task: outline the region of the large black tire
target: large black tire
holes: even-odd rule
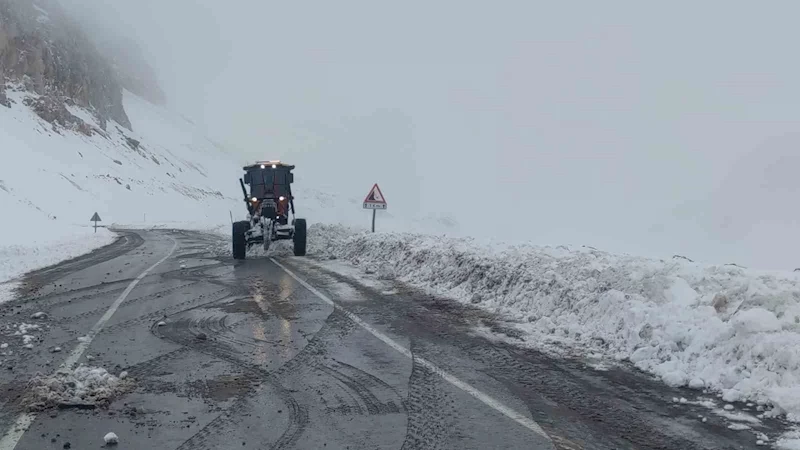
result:
[[[246,256],[246,247],[247,249],[245,233],[250,229],[250,223],[247,221],[234,222],[232,226],[232,246],[234,259],[240,260],[244,260]]]
[[[294,256],[306,256],[307,226],[306,219],[296,219],[294,224],[295,228],[293,237],[294,245]]]

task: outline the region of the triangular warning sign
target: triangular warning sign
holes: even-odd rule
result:
[[[387,204],[380,189],[378,185],[375,184],[365,199],[364,203],[368,203]]]
[[[96,211],[90,220],[90,221],[99,222],[97,221],[102,221],[102,220]]]

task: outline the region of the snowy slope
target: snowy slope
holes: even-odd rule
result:
[[[589,248],[483,245],[471,240],[414,234],[356,232],[340,226],[316,226],[310,232],[309,252],[321,257],[334,256],[367,269],[380,279],[397,279],[502,314],[525,334],[525,344],[551,352],[601,356],[631,362],[674,386],[687,386],[720,394],[724,403],[747,400],[772,407],[770,414],[786,413],[790,419],[800,421],[800,275],[789,272],[762,272],[743,269],[733,265],[703,266],[679,258],[666,261],[611,254]]]
[[[127,93],[124,100],[134,131],[130,131],[111,121],[102,132],[92,112],[68,105],[70,112],[88,124],[93,130],[90,137],[81,132],[50,125],[22,103],[24,98],[37,96],[9,84],[7,94],[12,103],[10,108],[0,107],[0,210],[4,214],[0,232],[0,282],[16,276],[28,270],[80,254],[111,241],[113,234],[103,231],[95,236],[89,227],[92,214],[97,211],[105,224],[132,224],[207,229],[229,224],[229,210],[240,207],[235,177],[242,167],[234,158],[217,148],[189,123],[175,115]]]
[[[8,97],[20,99],[11,109],[0,109],[0,117],[4,163],[0,169],[0,179],[5,187],[4,208],[8,205],[22,205],[30,219],[45,217],[56,223],[37,221],[36,226],[58,233],[52,225],[85,225],[96,210],[106,223],[145,222],[161,223],[171,221],[192,222],[203,225],[229,222],[227,211],[238,197],[235,183],[230,183],[231,173],[238,173],[238,164],[191,129],[189,124],[146,102],[126,93],[125,103],[135,131],[130,131],[110,121],[105,135],[99,133],[89,136],[68,130],[56,130],[21,104],[21,98],[32,94],[20,92],[10,92]],[[98,127],[90,113],[74,106],[69,110],[94,127]],[[12,233],[2,233],[1,239],[8,239]],[[197,208],[201,201],[205,208]]]

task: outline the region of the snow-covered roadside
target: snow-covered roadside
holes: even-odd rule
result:
[[[15,242],[8,239],[0,239],[0,303],[11,300],[16,283],[12,280],[27,272],[74,258],[111,243],[116,239],[116,234],[104,228],[99,228],[95,234],[92,228],[75,226],[64,230],[59,230],[58,234],[44,237],[33,235],[15,236]]]
[[[745,401],[774,406],[768,415],[786,414],[790,420],[800,421],[800,276],[792,273],[750,271],[732,265],[705,266],[678,259],[662,261],[622,255],[614,255],[589,248],[483,245],[469,240],[410,234],[375,234],[358,232],[339,226],[317,225],[310,229],[309,254],[339,258],[361,267],[501,314],[525,332],[527,344],[546,351],[604,355],[617,360],[629,360],[641,369],[657,375],[667,384],[719,392],[725,402]]]
[[[100,228],[95,235],[89,220],[96,211],[103,220],[100,225],[141,222],[139,228],[162,227],[204,230],[228,224],[230,211],[241,207],[236,179],[241,167],[234,158],[215,146],[191,123],[163,108],[152,105],[128,92],[123,93],[125,107],[132,124],[133,132],[110,120],[104,128],[92,111],[71,104],[65,104],[67,111],[84,121],[83,131],[46,122],[26,105],[26,100],[39,98],[37,94],[27,91],[22,85],[6,82],[4,87],[10,105],[0,107],[0,207],[4,219],[0,227],[0,302],[10,299],[16,283],[9,281],[27,272],[75,257],[112,242],[115,234]]]

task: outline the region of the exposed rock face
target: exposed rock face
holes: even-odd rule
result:
[[[58,97],[42,96],[38,98],[28,98],[24,100],[25,105],[30,107],[38,116],[57,127],[58,126],[80,132],[88,136],[92,136],[92,127],[81,119],[69,112],[65,105],[65,101]]]
[[[131,125],[122,104],[122,89],[114,68],[105,60],[75,23],[66,17],[56,0],[0,0],[0,73],[4,78],[24,82],[27,89],[50,99],[38,99],[33,107],[47,121],[62,117],[69,123],[69,117],[57,106],[49,102],[54,99],[69,98],[79,105],[95,111],[102,124],[111,119],[130,129]]]
[[[7,107],[10,107],[11,105],[9,101],[5,92],[5,87],[3,83],[0,83],[0,105]],[[2,77],[2,73],[0,73],[0,77]]]
[[[137,44],[126,38],[106,33],[101,35],[98,31],[97,35],[103,37],[95,40],[96,47],[103,56],[110,62],[122,86],[129,91],[157,105],[165,105],[167,101],[165,93],[160,87],[154,70],[148,63]]]

